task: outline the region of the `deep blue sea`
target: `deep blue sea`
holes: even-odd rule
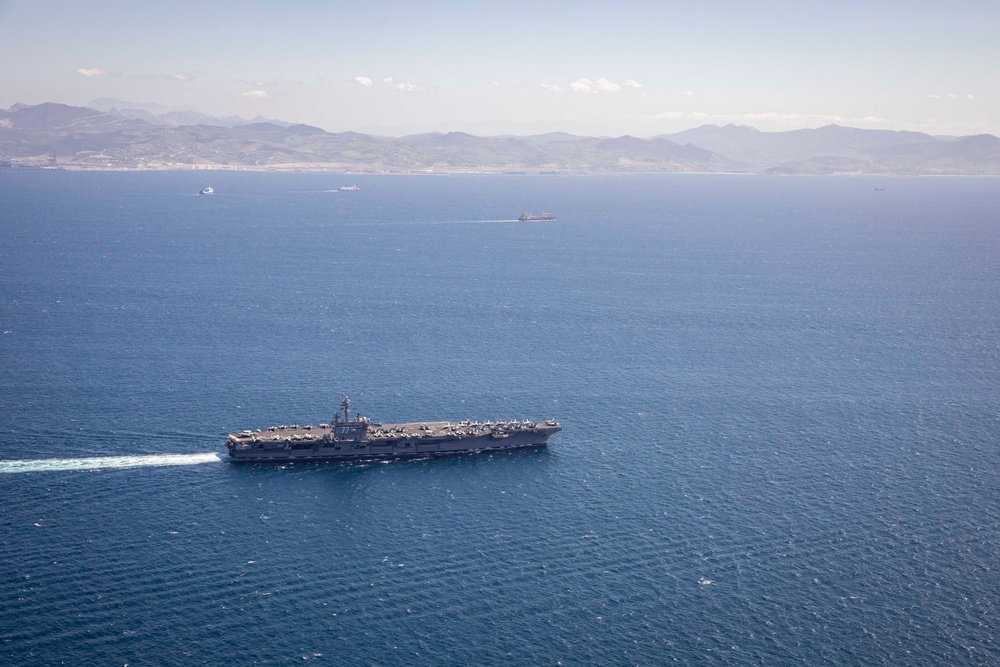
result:
[[[7,171],[0,177],[0,664],[11,665],[789,665],[998,665],[1000,656],[1000,179],[633,175],[356,176],[212,172],[90,173]],[[242,466],[220,460],[226,432],[329,420],[344,393],[376,421],[558,418],[565,428],[542,450],[388,463]],[[556,213],[554,223],[513,223],[522,209]]]

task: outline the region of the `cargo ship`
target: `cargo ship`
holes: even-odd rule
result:
[[[346,461],[429,457],[530,448],[546,447],[549,436],[563,429],[558,421],[486,421],[387,423],[374,422],[358,413],[351,417],[351,400],[345,395],[331,423],[322,423],[317,426],[292,424],[269,427],[266,431],[246,430],[228,435],[226,444],[231,462],[275,462],[327,460]]]
[[[518,219],[520,221],[553,221],[556,219],[554,215],[547,213],[543,213],[537,216],[532,214],[528,212],[522,212]]]

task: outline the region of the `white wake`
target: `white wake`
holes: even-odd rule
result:
[[[0,460],[0,474],[6,473],[69,471],[166,466],[182,466],[222,461],[218,453],[200,453],[198,454],[167,454],[60,459],[10,460]]]

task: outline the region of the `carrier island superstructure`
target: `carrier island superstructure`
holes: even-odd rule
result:
[[[549,437],[563,428],[556,420],[537,422],[519,420],[488,422],[465,421],[455,422],[377,423],[357,413],[352,419],[350,398],[344,396],[340,409],[334,416],[332,424],[322,423],[317,426],[292,424],[271,427],[264,431],[246,430],[228,435],[226,443],[231,461],[262,462],[277,462],[319,460],[336,460],[340,461],[426,457],[527,448],[544,448]]]

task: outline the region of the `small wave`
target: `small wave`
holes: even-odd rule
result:
[[[220,455],[216,453],[200,453],[198,454],[167,454],[99,457],[66,459],[48,459],[0,461],[0,473],[46,472],[59,471],[97,470],[102,469],[193,465],[221,461]]]

